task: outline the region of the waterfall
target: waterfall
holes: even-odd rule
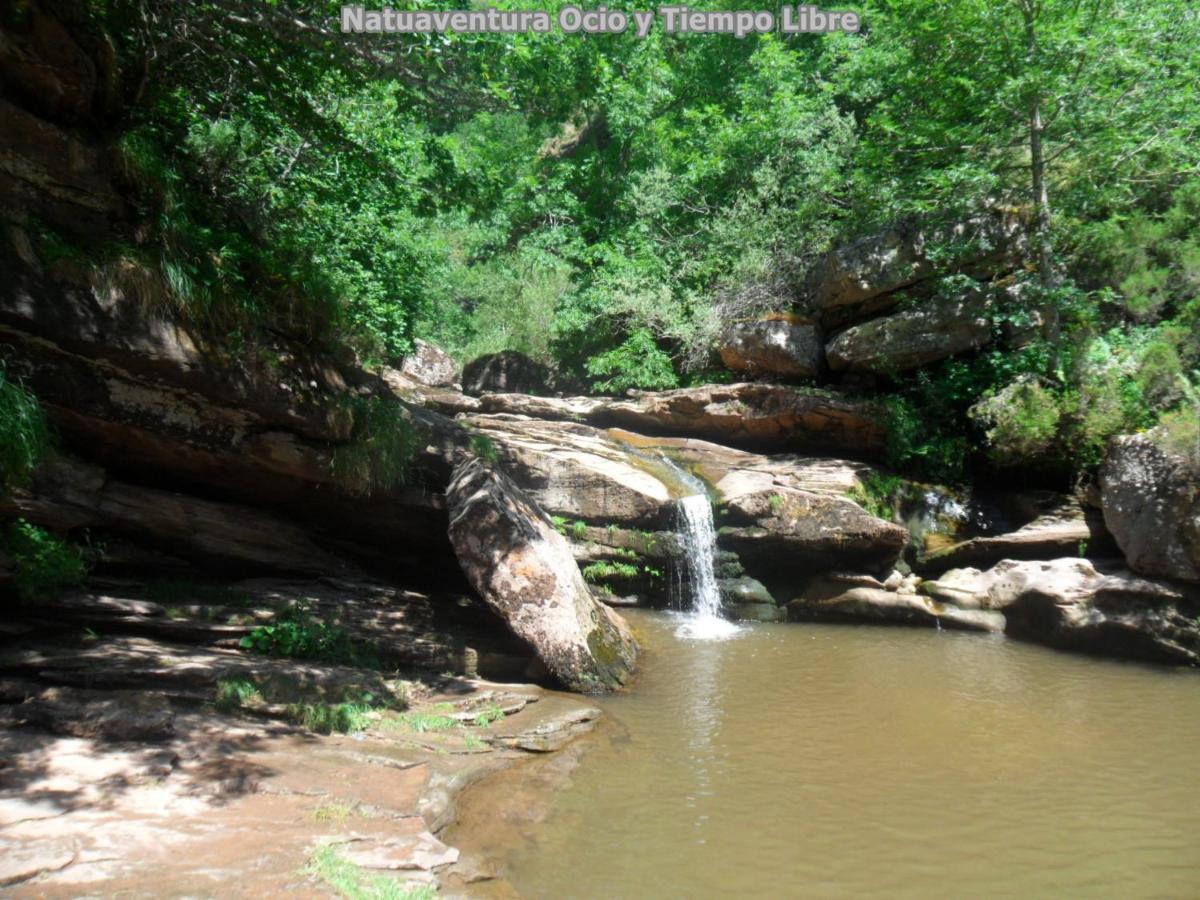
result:
[[[716,536],[711,505],[703,486],[694,476],[680,470],[681,481],[696,492],[680,498],[677,505],[680,542],[683,550],[679,566],[681,595],[685,602],[690,600],[691,610],[686,620],[677,631],[679,637],[708,640],[722,639],[739,632],[738,626],[722,617],[720,595],[715,572]]]

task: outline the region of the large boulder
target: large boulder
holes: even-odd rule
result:
[[[1199,664],[1200,656],[1200,589],[1143,578],[1125,571],[1099,571],[1091,560],[1065,558],[1046,561],[1003,561],[986,571],[967,569],[950,571],[936,582],[925,582],[921,587],[936,600],[1004,612],[1007,634],[1064,649],[1171,663]]]
[[[794,322],[785,317],[767,320],[735,323],[726,328],[721,337],[718,351],[723,364],[729,369],[757,376],[762,375],[781,376],[785,378],[814,378],[820,374],[824,357],[820,329],[815,323],[802,321]]]
[[[415,339],[413,352],[403,359],[400,369],[401,373],[421,385],[429,387],[445,387],[454,385],[458,381],[459,367],[450,355],[435,345],[420,339]]]
[[[1156,430],[1145,434],[1122,436],[1112,442],[1100,473],[1102,509],[1105,521],[1131,568],[1138,573],[1194,582],[1200,581],[1200,471],[1181,455],[1164,448],[1161,431]]]
[[[848,328],[831,341],[825,350],[831,370],[887,374],[905,372],[969,350],[977,349],[992,340],[993,328],[989,314],[992,304],[986,292],[977,290],[952,300],[932,300],[918,308],[875,319]]]
[[[881,573],[892,568],[907,545],[908,533],[903,527],[872,516],[852,501],[842,496],[779,487],[773,490],[742,494],[727,500],[718,538],[720,547],[736,552],[749,573],[770,585],[832,567]]]
[[[805,290],[813,309],[821,314],[823,321],[842,321],[892,306],[901,299],[894,292],[944,272],[961,271],[978,276],[991,275],[1010,270],[1019,260],[1022,225],[1017,216],[999,212],[987,212],[959,222],[940,225],[903,223],[830,251],[808,275]],[[931,251],[951,249],[949,257],[939,256]]]
[[[625,683],[634,668],[638,647],[620,617],[594,599],[580,573],[566,541],[534,501],[507,478],[477,458],[458,465],[446,495],[451,512],[449,534],[465,575],[486,603],[509,624],[512,631],[532,645],[549,670],[570,689],[585,692],[611,691]]]
[[[468,362],[463,373],[463,391],[472,395],[495,392],[524,394],[546,392],[549,386],[549,371],[544,365],[517,351],[507,350],[482,356]]]

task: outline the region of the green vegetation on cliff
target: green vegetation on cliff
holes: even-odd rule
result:
[[[262,326],[307,340],[348,341],[368,359],[391,360],[423,336],[465,358],[500,349],[522,350],[601,392],[725,379],[712,350],[724,324],[764,313],[808,313],[804,275],[829,248],[898,222],[956,221],[983,208],[1005,210],[1023,224],[1025,265],[1010,275],[1018,301],[992,314],[996,335],[1024,331],[1025,337],[874,381],[891,409],[893,463],[935,477],[954,478],[974,459],[1071,473],[1095,465],[1109,436],[1166,421],[1182,435],[1195,426],[1195,372],[1200,366],[1200,106],[1200,12],[1186,0],[1003,0],[930,4],[915,0],[864,0],[859,34],[807,35],[590,35],[544,34],[342,35],[333,2],[107,2],[94,8],[121,55],[122,158],[152,227],[119,254],[112,275],[155,283],[143,292],[235,337]],[[960,271],[906,302],[930,308],[963,289]],[[927,247],[929,259],[950,263],[964,251],[960,234]]]

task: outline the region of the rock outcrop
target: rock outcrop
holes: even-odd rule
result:
[[[665,481],[666,467],[655,472],[650,461],[640,459],[601,430],[586,425],[505,415],[468,417],[459,421],[491,441],[505,471],[547,511],[567,518],[630,525],[653,526],[659,524],[673,496]]]
[[[823,322],[844,321],[877,312],[895,305],[901,298],[895,292],[940,273],[961,271],[974,275],[988,275],[1011,269],[1017,261],[1022,230],[1018,216],[989,212],[964,221],[943,225],[901,224],[830,251],[808,275],[805,290],[813,309],[820,314]],[[959,248],[949,260],[934,260],[929,251],[935,247],[945,250],[949,245]]]
[[[857,458],[876,458],[883,454],[886,441],[885,412],[875,404],[848,398],[829,391],[762,383],[743,383],[728,385],[711,385],[658,392],[632,392],[628,398],[549,398],[497,393],[480,399],[479,410],[486,413],[507,413],[582,422],[599,427],[617,427],[648,436],[694,437],[745,450],[776,453],[787,451],[842,454]]]
[[[924,596],[863,586],[851,588],[832,597],[820,598],[801,596],[786,606],[788,621],[877,621],[899,624],[939,627],[976,631],[1001,632],[1005,626],[1004,616],[989,611],[966,609],[940,604]]]
[[[480,596],[507,622],[515,633],[533,645],[545,665],[570,689],[588,692],[611,691],[628,680],[636,660],[637,645],[618,615],[594,600],[575,563],[566,541],[532,500],[505,476],[488,468],[481,460],[473,460],[459,465],[447,492],[451,512],[449,535],[465,574]]]
[[[1200,590],[1143,578],[1127,572],[1098,570],[1090,560],[1065,558],[1047,561],[1003,561],[986,572],[970,569],[949,571],[939,582],[923,584],[922,588],[939,599],[950,599],[982,609],[1003,612],[1009,635],[1069,650],[1193,665],[1200,664]]]
[[[992,339],[993,327],[990,315],[992,303],[984,291],[978,290],[956,300],[932,300],[917,308],[874,319],[848,328],[828,344],[826,352],[830,368],[835,371],[867,372],[877,374],[893,374],[908,371],[984,345]]]
[[[734,323],[723,332],[718,349],[721,360],[727,368],[755,376],[770,375],[790,379],[809,379],[817,377],[823,368],[824,355],[819,327],[814,323],[781,317],[758,321]]]
[[[1142,574],[1194,582],[1200,581],[1200,472],[1184,458],[1163,448],[1161,433],[1157,432],[1119,437],[1112,442],[1100,473],[1102,506],[1105,521],[1132,570]]]
[[[774,490],[743,494],[727,500],[718,539],[720,547],[736,551],[749,573],[771,585],[831,568],[878,572],[890,570],[899,558],[909,537],[905,528],[870,515],[846,497],[778,487]]]
[[[530,394],[547,392],[550,387],[550,372],[544,365],[517,351],[507,350],[479,357],[466,364],[463,373],[463,389],[467,394],[476,395],[493,392]]]

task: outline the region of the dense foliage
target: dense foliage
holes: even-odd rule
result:
[[[310,339],[349,339],[370,359],[401,355],[414,335],[433,339],[464,359],[503,348],[522,350],[606,392],[716,379],[712,340],[723,322],[758,312],[803,309],[802,274],[832,244],[904,217],[954,217],[984,204],[1015,209],[1030,224],[1024,308],[1003,311],[997,329],[1043,312],[1044,328],[1019,350],[1001,346],[880,384],[892,414],[894,463],[937,477],[956,478],[981,444],[994,465],[1033,463],[1069,472],[1095,464],[1109,435],[1166,421],[1182,443],[1196,426],[1196,370],[1200,368],[1200,12],[1187,0],[867,0],[859,5],[865,29],[857,35],[590,35],[341,35],[332,2],[107,0],[98,7],[101,24],[120,39],[130,113],[120,125],[129,173],[157,227],[112,270],[157,272],[159,300],[238,336],[262,325]],[[456,8],[453,0],[424,0],[423,8]]]

